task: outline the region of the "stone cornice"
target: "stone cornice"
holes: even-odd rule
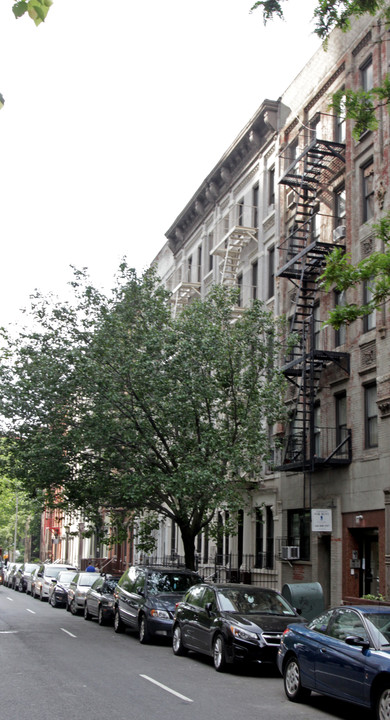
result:
[[[166,233],[170,248],[175,256],[190,235],[194,233],[199,226],[206,221],[216,205],[239,179],[264,146],[266,147],[277,131],[278,101],[265,100],[256,113],[231,145],[211,172],[205,179],[186,206]]]

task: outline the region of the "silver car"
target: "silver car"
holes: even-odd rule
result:
[[[33,592],[33,597],[37,598],[38,596],[41,601],[48,600],[49,594],[49,589],[52,581],[56,579],[60,571],[67,570],[74,570],[75,574],[77,572],[77,568],[71,565],[61,564],[42,564],[39,569],[35,574],[35,578]]]
[[[84,610],[86,593],[99,576],[98,572],[81,572],[76,574],[69,586],[66,609],[75,615]]]

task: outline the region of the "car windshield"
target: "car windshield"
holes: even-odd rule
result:
[[[78,584],[81,586],[85,586],[89,587],[93,585],[97,578],[95,573],[89,572],[84,575],[81,575]]]
[[[46,568],[46,571],[45,569],[44,574],[46,577],[55,578],[57,577],[60,571],[59,569],[54,567],[55,568]]]
[[[35,567],[36,569],[36,564],[26,564],[24,568],[24,572],[31,572]]]
[[[76,572],[72,571],[64,571],[59,573],[57,580],[59,582],[71,582]]]
[[[364,613],[364,616],[369,627],[370,631],[373,636],[376,645],[383,646],[389,646],[390,642],[390,607],[388,612],[372,612]]]
[[[201,581],[196,576],[186,575],[178,573],[168,573],[155,571],[157,572],[150,572],[148,576],[147,584],[150,594],[165,593],[184,593],[192,586]]]
[[[227,588],[219,589],[218,595],[222,611],[236,612],[248,614],[274,614],[288,616],[295,616],[295,612],[283,597],[270,591],[254,587],[250,589],[237,587],[238,588]]]

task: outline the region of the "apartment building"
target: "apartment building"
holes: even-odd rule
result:
[[[263,509],[238,518],[238,533],[215,546],[204,534],[198,541],[198,558],[205,571],[217,566],[220,576],[283,587],[283,583],[320,581],[327,605],[366,594],[390,594],[389,444],[390,428],[390,352],[388,306],[337,331],[325,324],[330,308],[346,301],[361,304],[371,297],[369,281],[344,295],[322,290],[318,281],[328,254],[335,245],[345,248],[355,262],[380,249],[372,224],[389,210],[389,117],[386,107],[379,110],[379,129],[364,133],[357,142],[352,136],[352,124],[338,117],[329,108],[330,97],[338,88],[367,89],[380,84],[389,67],[389,33],[378,19],[364,17],[355,22],[348,33],[332,32],[326,53],[320,48],[276,102],[266,99],[166,232],[167,241],[155,259],[159,274],[171,293],[174,314],[195,297],[205,297],[213,282],[239,286],[240,294],[237,311],[257,297],[278,315],[285,314],[296,341],[293,351],[280,360],[288,382],[289,424],[273,430],[284,443],[273,468],[266,468],[253,489],[253,505]],[[160,548],[181,552],[175,527],[163,527],[159,536]]]

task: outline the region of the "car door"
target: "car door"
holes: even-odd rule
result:
[[[89,612],[96,616],[97,616],[98,612],[98,604],[100,600],[101,596],[101,590],[103,586],[104,582],[104,577],[99,577],[93,584],[87,594],[88,598],[88,608]]]
[[[187,594],[185,600],[180,608],[179,615],[183,641],[186,647],[197,650],[199,649],[198,642],[197,625],[199,614],[202,608],[201,602],[204,591],[204,585],[194,585]]]
[[[200,598],[199,607],[196,622],[194,619],[193,628],[193,635],[194,641],[198,649],[202,652],[210,653],[212,646],[212,634],[214,629],[217,606],[215,591],[212,587],[205,587]]]
[[[337,609],[334,614],[328,628],[327,635],[322,636],[315,666],[315,686],[318,691],[350,701],[359,702],[363,700],[367,650],[363,650],[362,645],[350,645],[345,642],[345,638],[352,635],[361,637],[368,642],[368,635],[360,615],[354,610],[346,607]]]

